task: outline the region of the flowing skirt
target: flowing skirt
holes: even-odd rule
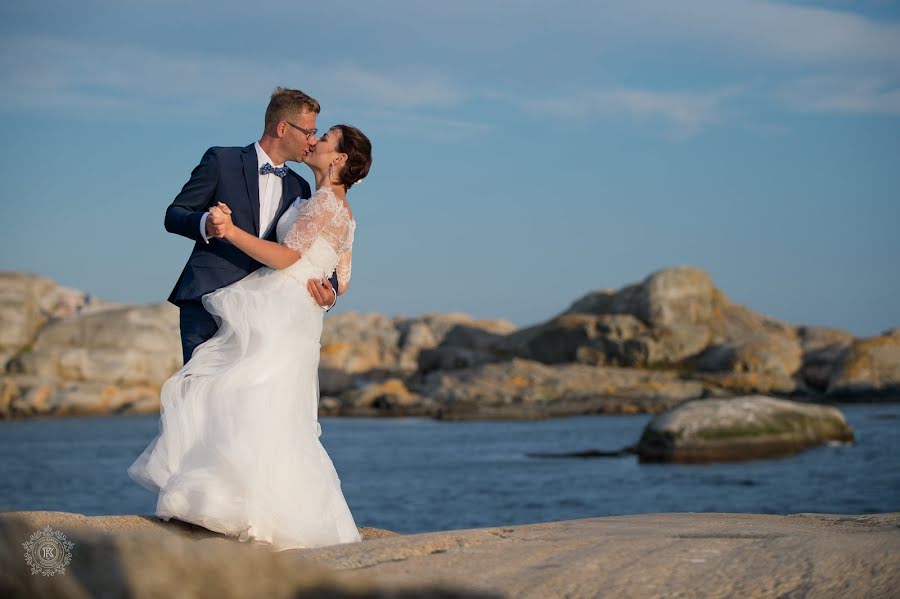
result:
[[[203,296],[203,304],[221,326],[210,340],[197,347],[188,363],[163,384],[161,395],[160,433],[128,469],[129,477],[159,495],[155,514],[166,521],[174,517],[245,541],[252,540],[271,545],[274,550],[318,547],[362,540],[342,493],[338,475],[319,438],[322,432],[318,422],[318,369],[323,313],[306,289],[306,279],[322,275],[299,264],[283,272],[263,267],[240,281]]]

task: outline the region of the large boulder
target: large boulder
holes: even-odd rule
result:
[[[664,269],[652,274],[639,284],[628,286],[617,292],[599,291],[591,293],[574,302],[567,313],[616,314],[631,314],[651,327],[665,327],[691,323],[700,324],[708,322],[714,314],[716,293],[711,277],[699,268],[683,266]]]
[[[749,396],[727,399],[704,399],[686,402],[668,412],[656,416],[645,428],[637,447],[638,455],[642,461],[697,462],[750,459],[790,454],[831,441],[849,442],[854,440],[853,431],[840,411],[832,406],[808,404],[762,396]]]
[[[618,291],[599,291],[588,294],[575,302],[562,314],[549,321],[517,332],[506,340],[505,348],[513,355],[552,364],[578,361],[585,364],[639,367],[699,368],[703,372],[740,374],[750,372],[789,380],[800,367],[802,354],[796,332],[790,324],[757,313],[733,303],[714,285],[709,275],[698,268],[682,266],[656,271],[639,284],[630,285]]]
[[[829,396],[847,399],[883,399],[900,400],[900,328],[888,331],[881,336],[854,341],[847,349],[829,381],[827,392]]]
[[[398,355],[399,333],[390,317],[376,313],[366,314],[349,312],[326,317],[324,323],[321,344],[321,352],[320,367],[350,373],[358,373],[381,369],[392,369],[396,366]]]
[[[64,318],[82,312],[92,311],[102,307],[109,307],[108,303],[95,301],[90,295],[84,292],[60,286],[48,277],[9,271],[0,271],[0,372],[9,358],[31,345],[37,332],[49,321]]]
[[[104,383],[120,385],[160,385],[175,371],[181,367],[180,342],[177,308],[166,302],[156,305],[118,308],[85,315],[74,316],[50,323],[41,331],[30,350],[20,354],[9,364],[8,371],[51,379]]]
[[[45,415],[86,415],[116,412],[151,413],[159,409],[159,391],[163,382],[181,366],[180,343],[177,308],[166,303],[150,306],[112,308],[96,311],[82,311],[66,317],[49,321],[39,332],[30,347],[22,350],[8,362],[0,393],[0,418]]]

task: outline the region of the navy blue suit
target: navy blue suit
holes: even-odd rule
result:
[[[231,217],[235,226],[255,235],[259,236],[259,213],[258,163],[255,145],[243,147],[213,147],[208,149],[192,172],[188,181],[167,209],[164,223],[167,231],[181,235],[195,241],[191,254],[168,299],[180,308],[181,335],[184,361],[187,362],[196,346],[212,337],[218,327],[210,314],[204,309],[200,300],[203,295],[241,279],[263,265],[224,239],[211,239],[208,244],[204,242],[200,230],[201,216],[219,201],[227,204],[232,211]],[[308,198],[311,194],[310,184],[291,169],[282,180],[282,198],[266,239],[275,242],[275,224],[297,196]],[[337,290],[336,275],[332,275],[331,284]]]

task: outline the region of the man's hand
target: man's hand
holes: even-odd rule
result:
[[[223,238],[232,224],[230,215],[232,211],[226,205],[220,202],[215,206],[210,208],[208,217],[206,221],[207,237],[214,238]]]
[[[335,300],[335,295],[331,283],[328,279],[309,279],[307,283],[308,289],[315,301],[323,308],[327,309],[331,307]]]

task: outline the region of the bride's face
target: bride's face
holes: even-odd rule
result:
[[[304,161],[311,167],[318,167],[326,170],[330,164],[343,154],[337,151],[337,146],[339,142],[341,134],[338,129],[330,129],[322,135],[318,142],[309,153]]]

